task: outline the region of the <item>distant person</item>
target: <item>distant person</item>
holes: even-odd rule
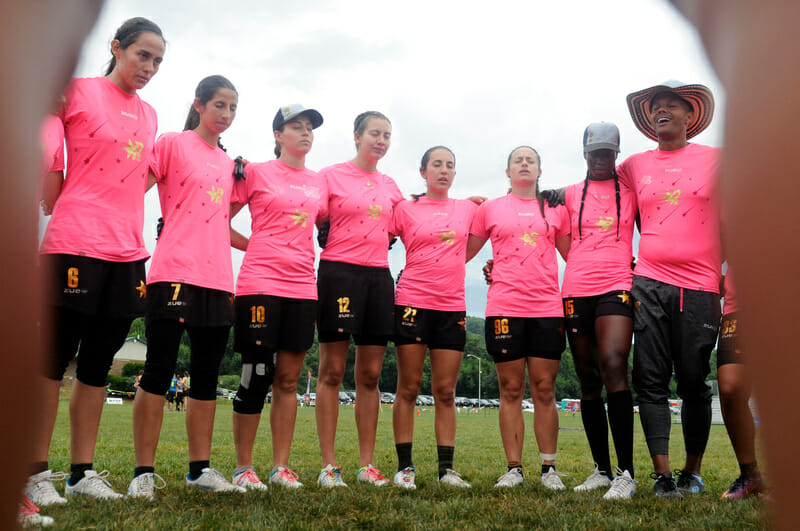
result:
[[[175,404],[178,381],[177,377],[174,373],[172,377],[169,381],[168,387],[166,393],[166,398],[168,405],[168,411],[173,411]]]
[[[456,423],[455,390],[461,367],[466,336],[466,310],[464,285],[466,248],[471,224],[477,207],[472,201],[448,198],[455,176],[455,156],[449,148],[437,146],[427,150],[423,155],[419,171],[426,184],[426,192],[412,201],[402,201],[395,206],[390,233],[400,237],[406,249],[406,263],[397,284],[394,315],[398,381],[393,410],[393,422],[398,469],[393,479],[395,484],[408,489],[415,489],[415,469],[412,458],[414,408],[421,384],[426,353],[430,349],[432,387],[435,403],[435,430],[438,460],[438,479],[440,484],[463,488],[471,487],[454,468]]]

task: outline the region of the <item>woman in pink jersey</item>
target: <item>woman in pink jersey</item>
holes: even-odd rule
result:
[[[245,183],[233,177],[234,163],[221,147],[220,136],[232,123],[237,112],[238,94],[232,83],[221,75],[205,77],[199,84],[182,133],[165,133],[157,140],[149,183],[157,183],[164,222],[148,274],[146,318],[148,344],[145,368],[135,400],[133,418],[136,466],[127,494],[149,498],[154,497],[154,462],[163,416],[164,396],[173,380],[181,337],[187,331],[191,344],[191,387],[186,410],[189,462],[186,483],[212,492],[245,490],[228,483],[210,464],[218,369],[226,348],[233,317],[231,298],[234,286],[230,246],[229,214],[231,197]]]
[[[246,249],[236,288],[235,351],[242,353],[242,378],[234,403],[233,425],[238,465],[233,476],[234,485],[249,489],[266,489],[253,467],[253,449],[267,392],[272,384],[272,404],[270,410],[273,463],[268,483],[289,488],[303,487],[297,475],[288,466],[297,410],[296,390],[305,355],[313,342],[317,308],[317,292],[314,271],[314,223],[327,217],[327,188],[325,179],[305,166],[305,159],[313,144],[314,131],[324,120],[318,111],[295,105],[281,106],[273,121],[277,160],[261,163],[251,163],[246,166],[247,186],[235,199],[231,211],[235,214],[247,203],[252,217],[250,241],[243,237],[237,247]]]
[[[326,245],[320,256],[318,284],[319,300],[318,333],[320,345],[320,363],[317,387],[316,418],[322,458],[325,467],[318,476],[318,483],[327,486],[345,486],[335,455],[334,446],[339,408],[338,394],[345,369],[351,334],[356,346],[355,378],[357,399],[355,409],[360,455],[359,481],[381,487],[389,483],[372,464],[374,452],[379,406],[378,382],[386,345],[394,330],[393,313],[394,285],[388,266],[388,232],[394,205],[402,199],[402,194],[393,180],[376,169],[379,161],[386,153],[391,143],[391,123],[382,113],[370,111],[359,115],[354,121],[354,132],[357,154],[354,160],[324,168],[320,173],[328,181],[328,207],[330,227]]]
[[[581,415],[595,465],[595,471],[574,490],[583,492],[606,487],[605,499],[623,499],[632,497],[636,489],[633,477],[633,404],[628,382],[628,358],[630,350],[633,324],[633,306],[630,293],[632,278],[630,265],[632,256],[632,239],[636,208],[633,192],[620,183],[614,167],[619,147],[619,132],[615,124],[599,122],[588,125],[584,133],[583,148],[588,170],[584,182],[568,186],[565,191],[565,203],[571,219],[571,240],[562,289],[566,329],[581,387]],[[612,476],[607,435],[609,423],[618,459],[617,477]],[[608,414],[603,401],[602,389],[605,384],[607,393]]]
[[[542,461],[542,483],[547,488],[561,490],[564,486],[555,468],[558,428],[558,418],[554,400],[555,382],[561,355],[565,346],[563,309],[558,284],[556,247],[564,257],[569,246],[569,216],[564,206],[550,208],[540,196],[538,182],[541,172],[539,155],[532,147],[520,146],[509,154],[506,172],[511,181],[510,194],[482,203],[474,217],[466,255],[467,261],[474,256],[491,237],[494,264],[486,311],[486,336],[487,350],[495,360],[500,390],[500,430],[508,462],[508,471],[499,478],[496,487],[513,487],[523,483],[522,450],[525,430],[521,404],[524,393],[526,367],[530,378],[531,394],[536,410],[534,429]]]
[[[158,71],[166,46],[159,27],[145,18],[129,19],[118,29],[111,44],[112,58],[105,77],[72,79],[59,113],[64,129],[68,155],[67,170],[63,184],[49,179],[42,196],[57,198],[40,250],[43,265],[53,273],[51,298],[55,323],[53,364],[47,368],[42,389],[44,405],[37,437],[33,441],[34,466],[25,491],[37,505],[67,502],[54,489],[47,459],[58,407],[60,384],[67,366],[80,346],[75,383],[70,400],[71,472],[65,494],[107,498],[122,497],[111,488],[104,475],[94,472],[92,463],[105,394],[106,377],[115,353],[123,344],[133,318],[142,314],[145,291],[144,261],[149,257],[143,241],[144,193],[157,125],[155,110],[136,95]],[[60,192],[49,187],[62,185]]]
[[[420,389],[426,352],[430,348],[433,393],[436,405],[435,426],[439,466],[438,479],[441,484],[465,488],[471,487],[453,468],[456,429],[455,390],[460,370],[466,338],[465,321],[466,309],[464,288],[466,248],[471,224],[478,205],[469,200],[458,200],[447,197],[455,176],[455,156],[449,148],[437,146],[427,150],[422,157],[420,172],[427,185],[426,193],[413,201],[402,201],[396,205],[390,232],[400,237],[406,249],[406,264],[398,282],[395,298],[395,344],[397,349],[398,381],[393,413],[394,434],[398,459],[398,470],[394,477],[394,484],[415,490],[415,469],[412,459],[412,447],[415,403]]]

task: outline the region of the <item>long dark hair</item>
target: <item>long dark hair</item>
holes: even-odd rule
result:
[[[616,237],[617,241],[619,241],[619,231],[621,207],[620,190],[619,179],[616,168],[612,169],[615,187],[615,192],[617,220]],[[582,240],[582,213],[583,213],[585,197],[587,192],[590,176],[590,171],[587,170],[587,174],[584,183],[581,199],[581,203],[579,211],[578,227],[579,229],[579,241]]]
[[[545,201],[540,192],[539,184],[539,180],[537,177],[535,188],[535,194],[542,219],[544,220],[546,227],[546,231],[549,231],[549,221],[546,219],[544,207]],[[507,160],[507,169],[509,169],[511,160],[514,153],[521,148],[526,148],[532,150],[536,156],[539,169],[541,171],[541,157],[537,150],[530,146],[526,145],[521,145],[514,148],[509,154]]]
[[[195,91],[195,97],[201,104],[205,105],[212,99],[219,89],[229,89],[236,93],[238,97],[238,92],[232,83],[226,77],[219,75],[212,75],[201,80]],[[200,122],[200,116],[193,103],[190,106],[183,130],[193,130],[199,126]],[[218,147],[225,150],[218,137]]]
[[[369,119],[374,118],[382,119],[391,125],[391,121],[383,114],[377,111],[366,111],[361,113],[355,118],[354,123],[354,132],[362,136],[366,129]],[[356,149],[358,150],[358,145],[356,145]]]
[[[161,30],[159,26],[148,19],[141,17],[136,17],[127,20],[118,28],[112,40],[117,40],[121,49],[127,49],[131,44],[135,43],[140,35],[144,32],[151,32],[157,35],[166,43]],[[112,53],[112,57],[107,68],[105,75],[108,76],[114,69],[116,65],[116,59]]]
[[[437,149],[443,149],[447,151],[452,155],[454,164],[455,164],[455,155],[453,151],[449,148],[445,146],[441,145],[437,145],[430,148],[425,151],[422,157],[420,165],[420,170],[424,171],[427,167],[432,152]],[[418,201],[422,197],[426,196],[426,192],[419,194],[410,194],[414,202]]]

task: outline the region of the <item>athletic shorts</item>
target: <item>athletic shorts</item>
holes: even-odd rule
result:
[[[465,317],[465,311],[443,311],[405,306],[395,306],[395,332],[394,341],[395,345],[424,344],[430,349],[443,349],[463,351],[466,340]]]
[[[317,302],[313,300],[296,299],[267,295],[244,295],[236,297],[235,302],[236,317],[234,350],[242,354],[243,363],[257,363],[263,361],[264,354],[272,354],[279,350],[299,352],[307,351],[313,343],[317,310]]]
[[[146,312],[146,322],[163,319],[177,321],[187,326],[196,327],[206,327],[229,326],[233,325],[232,293],[176,282],[157,282],[147,285]]]
[[[743,359],[742,352],[739,347],[738,342],[738,317],[736,312],[723,315],[721,319],[717,352],[717,367],[730,363],[734,363],[743,364]]]
[[[145,259],[131,262],[113,262],[84,256],[61,254],[42,254],[41,259],[42,266],[50,269],[51,281],[50,285],[51,293],[49,299],[55,307],[61,307],[91,316],[98,315],[113,318],[134,318],[144,314],[146,290],[145,281]]]
[[[545,317],[535,318],[487,316],[485,323],[485,330],[486,348],[497,363],[531,357],[559,360],[566,346],[564,327],[564,319],[560,317]]]
[[[593,335],[595,331],[595,322],[598,317],[609,315],[620,315],[633,319],[633,301],[629,291],[621,290],[616,290],[604,294],[584,297],[572,297],[563,299],[565,318],[565,327],[569,333],[583,335]]]
[[[388,268],[371,267],[331,261],[320,261],[318,276],[319,309],[318,318],[318,333],[320,342],[330,342],[348,340],[352,333],[356,345],[384,345],[394,334],[394,283]]]

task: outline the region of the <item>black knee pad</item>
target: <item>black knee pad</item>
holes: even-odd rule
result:
[[[243,414],[257,414],[261,412],[263,408],[267,394],[274,378],[274,362],[261,362],[259,363],[244,363],[242,366],[242,374],[240,386],[234,399],[233,408],[235,412]]]
[[[76,374],[77,380],[86,385],[94,387],[105,387],[107,376],[112,364],[114,356],[124,343],[131,325],[132,318],[123,318],[121,319],[96,319],[91,322],[84,333],[79,350]]]
[[[144,372],[141,379],[140,388],[149,393],[162,396],[168,391],[170,382],[175,370],[180,342],[184,327],[176,321],[164,320],[155,320],[147,323],[147,351]]]

